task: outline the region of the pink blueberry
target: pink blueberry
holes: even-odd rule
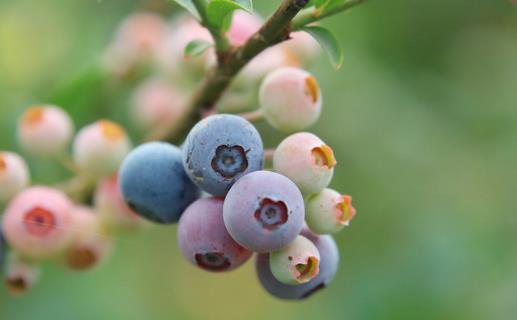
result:
[[[73,221],[72,225],[73,233],[73,238],[71,243],[68,247],[65,254],[65,262],[68,267],[75,270],[84,270],[89,269],[97,265],[107,257],[111,249],[112,245],[111,237],[104,229],[100,219],[96,212],[89,208],[85,207],[75,207],[72,211]]]
[[[310,126],[316,122],[320,116],[322,104],[322,97],[320,88],[315,78],[309,73],[301,69],[289,67],[285,67],[274,71],[265,78],[260,88],[259,101],[264,115],[267,120],[275,129],[286,132],[290,132],[302,130]]]
[[[17,130],[17,135],[19,143],[24,150],[29,153],[40,156],[54,156],[64,151],[71,139],[73,132],[73,124],[68,114],[62,109],[58,107],[49,105],[39,105],[28,108],[22,115],[18,123]]]
[[[310,229],[316,233],[321,234],[330,234],[335,233],[343,229],[344,227],[349,225],[350,221],[354,218],[356,211],[352,204],[352,197],[348,195],[342,195],[334,190],[326,188],[319,193],[311,196],[306,200],[306,220]]]
[[[199,199],[188,207],[183,214],[180,219],[178,227],[178,240],[181,252],[185,258],[193,264],[205,270],[216,272],[227,271],[232,270],[242,265],[250,258],[252,253],[234,241],[228,232],[224,224],[223,217],[223,199],[211,197]]]
[[[282,141],[275,151],[273,159],[273,166],[275,171],[284,175],[291,179],[300,189],[306,195],[318,193],[328,186],[333,176],[334,168],[336,164],[336,160],[332,149],[316,136],[310,133],[303,132],[294,134]]]
[[[10,202],[5,211],[3,218],[2,226],[4,235],[9,245],[21,255],[31,259],[41,259],[51,257],[63,251],[70,242],[73,235],[72,206],[71,201],[61,192],[52,188],[36,186],[37,187],[31,187],[21,192]]]
[[[79,169],[92,176],[97,177],[101,177],[113,174],[119,167],[123,160],[130,150],[131,144],[125,130],[119,125],[108,120],[100,120],[80,130],[75,139],[73,145],[73,158]]]
[[[0,203],[8,200],[16,194],[28,186],[29,182],[29,171],[25,160],[15,153],[3,151],[4,152],[0,152]]]

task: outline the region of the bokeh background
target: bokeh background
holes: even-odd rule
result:
[[[252,262],[232,273],[217,276],[192,268],[178,253],[175,227],[154,227],[136,235],[119,237],[114,255],[104,266],[87,273],[75,273],[53,264],[45,265],[42,280],[27,296],[15,300],[0,288],[0,320],[53,319],[249,319],[515,319],[517,288],[517,108],[517,7],[508,0],[466,0],[444,1],[409,0],[373,1],[322,23],[335,31],[345,50],[345,64],[336,72],[323,57],[311,67],[322,87],[325,102],[322,119],[313,130],[335,149],[339,164],[332,187],[353,195],[358,214],[351,227],[336,236],[343,260],[335,280],[328,289],[303,302],[283,302],[270,297],[257,283]],[[78,81],[74,79],[98,60],[100,52],[107,46],[119,21],[133,11],[153,7],[166,15],[179,10],[166,0],[141,1],[91,0],[0,0],[0,149],[15,150],[14,125],[21,110],[29,104],[54,98],[65,103],[78,127],[104,116],[126,124],[125,106],[130,89],[121,89],[117,99],[104,99],[97,84],[96,76]],[[47,183],[64,177],[65,173],[51,162],[30,161],[36,182]],[[266,16],[279,1],[255,0],[258,11]],[[266,126],[261,125],[268,146],[282,138]]]

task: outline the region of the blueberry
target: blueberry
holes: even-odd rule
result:
[[[178,227],[178,240],[181,251],[185,258],[193,264],[205,270],[216,272],[227,271],[235,269],[247,261],[250,257],[252,253],[235,242],[226,230],[223,220],[223,199],[210,197],[197,200],[197,201],[190,205],[180,219]]]
[[[184,147],[183,161],[185,169],[192,181],[205,191],[216,196],[225,196],[233,184],[240,178],[248,173],[262,169],[264,156],[262,140],[258,132],[251,123],[238,116],[224,114],[211,116],[201,121],[192,129],[187,137]]]
[[[306,203],[306,218],[309,228],[314,232],[320,234],[330,234],[335,233],[343,229],[344,227],[349,225],[350,221],[354,218],[356,211],[352,204],[352,197],[348,195],[342,195],[336,191],[328,188],[327,188],[322,191],[307,198]]]
[[[5,263],[5,259],[7,248],[5,240],[3,234],[1,224],[0,222],[0,272],[2,271]]]
[[[124,160],[119,173],[120,187],[124,198],[130,208],[143,217],[158,223],[170,224],[178,221],[183,211],[194,201],[199,197],[199,189],[190,181],[183,168],[180,149],[170,144],[158,142],[150,142],[142,145],[133,150]]]
[[[256,261],[256,271],[261,285],[272,295],[280,299],[297,300],[306,298],[323,289],[332,281],[337,270],[339,262],[339,253],[334,239],[330,235],[319,236],[304,228],[301,234],[313,242],[320,254],[319,274],[313,279],[306,283],[298,285],[290,285],[284,284],[278,281],[271,272],[270,263],[270,254],[258,254]]]
[[[279,174],[266,171],[258,171],[248,174],[237,181],[228,194],[224,203],[224,221],[229,233],[236,241],[249,250],[257,252],[269,252],[277,250],[285,246],[295,239],[302,228],[304,219],[304,203],[301,193],[294,183],[287,178]]]
[[[308,282],[317,276],[319,272],[319,265],[320,255],[318,250],[312,242],[303,236],[297,236],[294,241],[277,251],[271,252],[269,256],[270,269],[276,279],[282,283],[294,285]]]

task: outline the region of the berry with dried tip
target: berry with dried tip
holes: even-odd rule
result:
[[[17,127],[17,136],[20,146],[28,153],[39,156],[54,156],[62,153],[70,142],[73,132],[73,124],[68,114],[62,109],[58,107],[49,105],[40,105],[31,107],[24,112],[19,121]]]
[[[110,228],[118,230],[129,230],[137,228],[143,225],[144,220],[138,215],[126,204],[119,187],[118,175],[115,174],[102,180],[98,183],[94,196],[94,206],[99,215],[99,218]]]
[[[259,101],[264,115],[267,120],[275,129],[286,132],[290,132],[302,130],[310,126],[315,123],[321,114],[322,100],[321,90],[315,78],[309,73],[301,69],[289,67],[285,67],[274,71],[265,78],[261,86],[259,96]]]
[[[287,178],[279,174],[266,171],[258,171],[248,174],[237,181],[228,194],[224,203],[224,221],[229,234],[240,244],[251,251],[260,252],[269,252],[277,250],[285,246],[294,240],[302,228],[304,219],[304,203],[302,195],[294,183]]]
[[[29,171],[25,160],[15,153],[9,152],[0,152],[0,203],[8,200],[16,194],[28,186],[29,182]]]
[[[277,148],[274,154],[273,161],[274,170],[290,178],[300,189],[304,194],[308,195],[318,193],[328,186],[333,176],[336,160],[332,149],[316,136],[310,133],[301,132],[290,136],[283,140]]]
[[[182,154],[179,148],[170,144],[158,142],[150,142],[142,145],[133,150],[125,159],[119,172],[119,183],[124,198],[129,207],[144,218],[155,222],[168,224],[177,222],[185,209],[199,197],[199,189],[194,185],[185,172],[182,162]]]
[[[312,242],[317,248],[320,255],[319,273],[315,278],[306,283],[298,285],[287,285],[277,280],[271,271],[269,258],[270,254],[258,254],[256,261],[256,270],[258,278],[262,286],[272,295],[281,299],[296,300],[308,298],[328,285],[333,279],[337,271],[339,263],[339,252],[336,244],[333,238],[327,235],[319,236],[304,228],[301,234]]]
[[[38,281],[40,273],[40,266],[24,259],[14,252],[11,252],[8,258],[5,275],[5,284],[10,294],[15,297],[20,296],[28,292],[34,285]]]
[[[138,87],[132,99],[132,117],[135,123],[143,130],[154,130],[158,128],[168,127],[175,127],[179,122],[186,108],[185,98],[170,84],[163,80],[157,79],[152,79],[146,81]]]
[[[185,170],[194,183],[207,192],[216,196],[225,196],[233,184],[244,175],[254,171],[261,170],[263,166],[264,154],[263,145],[260,135],[253,125],[241,117],[233,115],[222,114],[207,117],[194,126],[188,135],[184,145],[183,161]]]
[[[308,282],[317,276],[319,272],[319,267],[320,255],[318,250],[312,242],[303,236],[298,236],[291,243],[279,250],[270,253],[269,259],[271,271],[277,280],[283,283],[293,285],[300,284]]]
[[[111,175],[118,169],[124,158],[130,150],[131,144],[125,130],[119,125],[113,122],[106,120],[100,120],[81,129],[77,135],[73,144],[73,158],[78,167],[83,171],[95,177],[101,177]]]
[[[11,201],[6,209],[3,219],[2,225],[4,236],[11,247],[18,252],[21,256],[32,259],[40,259],[52,257],[57,254],[62,252],[70,242],[73,234],[72,226],[73,222],[71,211],[72,209],[72,204],[65,194],[57,190],[47,187],[43,187],[36,186],[27,189],[21,192]]]
[[[352,197],[348,195],[342,195],[334,190],[326,188],[322,191],[309,197],[306,202],[306,220],[309,227],[313,232],[320,234],[330,234],[338,232],[348,225],[355,215],[356,211],[352,204]]]
[[[223,199],[211,197],[197,200],[186,209],[179,222],[178,229],[178,240],[180,249],[184,257],[193,264],[205,270],[215,272],[230,271],[244,264],[251,257],[252,252],[244,248],[234,241],[226,229],[223,220]]]
[[[89,269],[97,265],[107,257],[111,249],[112,245],[111,239],[102,226],[98,215],[92,209],[85,207],[77,207],[72,210],[73,220],[72,228],[74,233],[72,242],[65,252],[65,262],[68,267],[75,270],[84,270]]]

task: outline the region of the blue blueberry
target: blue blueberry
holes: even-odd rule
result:
[[[229,192],[224,203],[223,215],[226,228],[232,237],[245,248],[255,252],[268,252],[275,251],[292,242],[301,231],[304,219],[304,203],[302,195],[296,185],[287,178],[279,174],[267,171],[256,171],[245,176],[236,182]]]
[[[1,224],[0,225],[0,271],[2,271],[5,263],[5,259],[7,248],[7,247],[3,234]]]
[[[155,222],[167,224],[177,222],[185,209],[200,196],[200,191],[190,180],[184,170],[182,163],[182,154],[179,148],[170,144],[158,142],[150,142],[142,145],[133,150],[124,160],[119,173],[121,191],[125,200],[130,208],[143,217]]]
[[[326,287],[332,280],[337,271],[339,262],[339,253],[334,239],[328,235],[323,235],[319,236],[304,228],[301,234],[313,242],[320,254],[319,273],[315,278],[306,283],[298,285],[292,285],[284,284],[276,279],[270,269],[269,254],[258,254],[256,261],[256,270],[259,281],[264,288],[272,295],[280,299],[297,300],[306,298]]]
[[[241,117],[233,115],[222,114],[207,117],[194,126],[187,137],[184,146],[183,161],[186,172],[195,184],[205,191],[216,196],[225,196],[233,184],[240,178],[248,173],[262,169],[264,156],[263,145],[260,135],[253,125]]]

